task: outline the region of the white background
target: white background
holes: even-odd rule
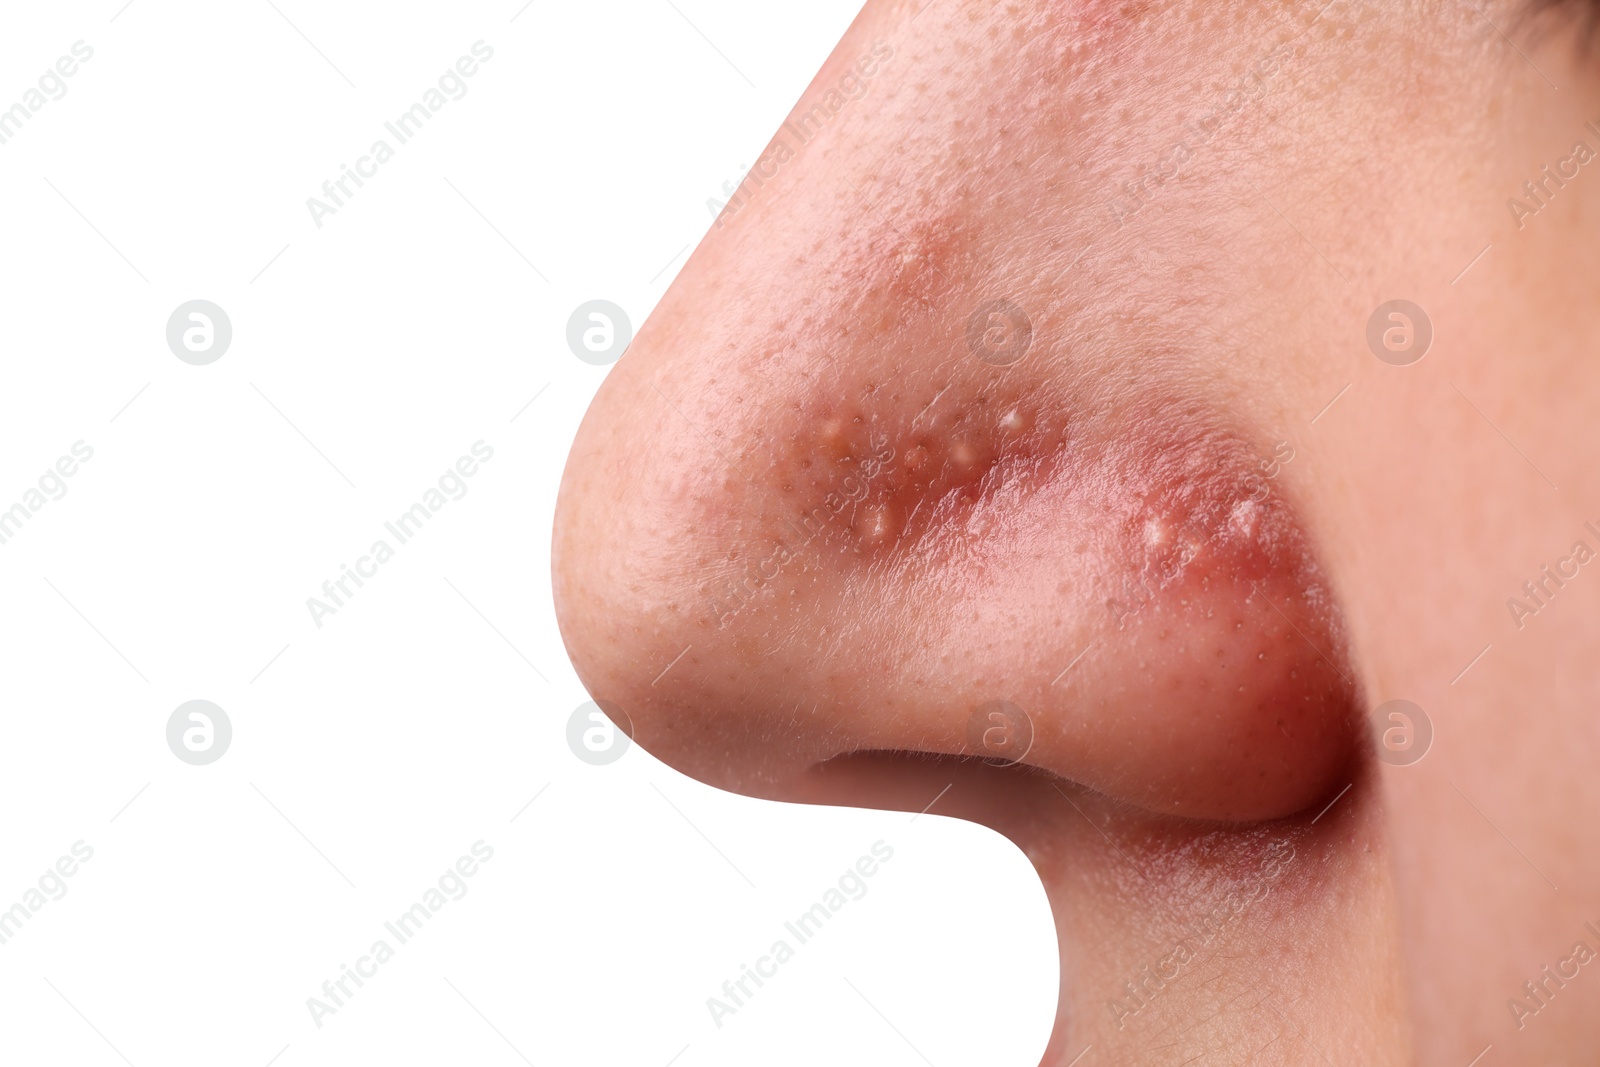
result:
[[[94,854],[0,949],[0,1063],[91,1065],[448,1063],[1034,1065],[1056,1002],[1055,937],[1041,886],[1018,850],[988,830],[938,817],[773,805],[726,795],[678,775],[636,748],[604,768],[579,762],[565,744],[567,718],[586,697],[566,661],[550,603],[547,550],[555,490],[574,429],[605,372],[567,351],[565,320],[583,300],[615,300],[640,325],[712,220],[705,203],[754,159],[855,14],[851,0],[752,4],[728,0],[340,5],[112,0],[8,7],[0,40],[0,108],[10,107],[79,39],[95,53],[0,151],[5,382],[0,394],[0,510],[11,507],[80,439],[94,456],[0,548],[4,704],[0,910],[17,903],[77,840]],[[880,838],[895,855],[830,925],[719,1030],[705,1004]],[[319,229],[305,205],[481,38],[495,53],[430,123]],[[495,456],[320,629],[305,602],[358,557],[479,439]],[[495,853],[426,926],[318,1028],[306,1002],[355,960],[477,840]],[[209,367],[183,364],[166,347],[167,316],[196,297],[217,302],[232,320],[232,347]],[[167,749],[165,723],[178,704],[199,697],[225,708],[235,736],[217,763],[190,767]]]

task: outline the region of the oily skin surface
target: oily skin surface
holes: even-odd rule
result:
[[[1594,673],[1600,582],[1583,570],[1519,628],[1505,602],[1600,520],[1600,483],[1586,442],[1600,408],[1592,279],[1600,276],[1600,179],[1586,169],[1519,229],[1504,204],[1600,117],[1600,91],[1560,41],[1537,44],[1504,6],[1477,13],[1440,4],[956,4],[869,3],[805,96],[810,104],[881,41],[890,47],[867,87],[708,235],[603,387],[574,445],[556,518],[554,582],[564,638],[590,692],[627,709],[640,744],[690,775],[753,796],[919,810],[951,783],[937,810],[994,825],[1030,855],[1050,895],[1062,949],[1061,1011],[1043,1063],[1064,1064],[1092,1042],[1099,1063],[1466,1063],[1492,1043],[1493,1063],[1590,1063],[1600,1045],[1600,980],[1586,968],[1518,1026],[1506,1002],[1600,921]],[[1405,769],[1380,764],[1360,739],[1365,710],[1393,697],[1423,705],[1437,733],[1426,759]],[[969,710],[996,698],[1029,709],[1036,735],[1023,767],[960,761]],[[1426,307],[1436,333],[1428,357],[1407,368],[1380,363],[1364,341],[1371,309],[1399,296]],[[974,311],[997,299],[1024,309],[1032,337],[1023,360],[1000,368],[975,357],[966,334]],[[1172,572],[1158,569],[1188,535],[1236,529]],[[1174,957],[1195,922],[1231,914]],[[1152,598],[1129,600],[1129,580],[1154,574]],[[1180,756],[1223,735],[1209,763]],[[1186,124],[1221,111],[1208,137]],[[1515,32],[1526,62],[1494,28]]]

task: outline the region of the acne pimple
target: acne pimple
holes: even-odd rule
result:
[[[1031,428],[1031,420],[1018,408],[1013,408],[1000,418],[998,425],[1001,430],[1010,433],[1018,433]]]
[[[960,441],[951,446],[948,453],[951,461],[958,469],[965,471],[976,467],[980,461],[979,451],[968,442]]]
[[[850,458],[852,450],[851,440],[844,422],[836,418],[831,418],[822,422],[818,428],[818,451],[826,458],[837,461]]]
[[[855,527],[863,547],[874,547],[886,544],[898,538],[903,526],[903,521],[898,507],[891,503],[868,507]]]
[[[1235,505],[1230,515],[1230,525],[1233,531],[1240,536],[1252,539],[1256,534],[1260,513],[1259,506],[1254,500],[1244,500]]]

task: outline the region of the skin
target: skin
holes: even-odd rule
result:
[[[796,123],[841,84],[855,92],[803,140],[787,125],[605,382],[574,443],[555,518],[553,587],[563,634],[579,676],[653,754],[700,780],[757,797],[940,812],[993,825],[1031,857],[1053,903],[1062,958],[1060,1012],[1043,1063],[1131,1063],[1469,1063],[1590,1064],[1600,1048],[1600,958],[1559,986],[1542,976],[1600,930],[1600,728],[1594,710],[1600,569],[1572,561],[1575,541],[1600,552],[1600,474],[1590,442],[1599,411],[1600,160],[1581,167],[1535,214],[1506,204],[1583,140],[1600,149],[1600,86],[1561,14],[1530,21],[1509,5],[1252,3],[872,3],[862,12],[790,118]],[[1396,297],[1425,308],[1434,339],[1422,360],[1396,367],[1368,348],[1368,317]],[[1421,706],[1434,731],[1425,759],[1403,767],[1378,759],[1372,712],[1397,697]],[[1565,557],[1577,574],[1533,601],[1522,586]]]

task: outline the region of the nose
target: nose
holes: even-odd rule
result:
[[[1039,191],[1049,158],[1024,167],[1034,142],[1017,132],[1014,167],[1000,167],[961,119],[995,125],[995,102],[974,82],[930,112],[887,75],[869,100],[745,189],[742,206],[710,232],[596,395],[571,450],[554,518],[553,585],[561,633],[590,694],[627,712],[637,743],[691,776],[754,796],[815,798],[815,769],[873,752],[1020,762],[1152,813],[1243,822],[1292,814],[1325,797],[1357,749],[1358,695],[1349,678],[1335,600],[1282,479],[1269,478],[1275,445],[1250,422],[1209,331],[1191,326],[1206,295],[1180,282],[1152,290],[1149,277],[1063,269],[1033,217],[1042,195],[1065,220],[1081,207],[1068,176]],[[1097,135],[1055,111],[1037,132],[1045,149]],[[818,77],[869,48],[864,23]],[[900,146],[884,144],[885,131],[917,131]],[[1006,98],[1032,98],[1020,80]]]

